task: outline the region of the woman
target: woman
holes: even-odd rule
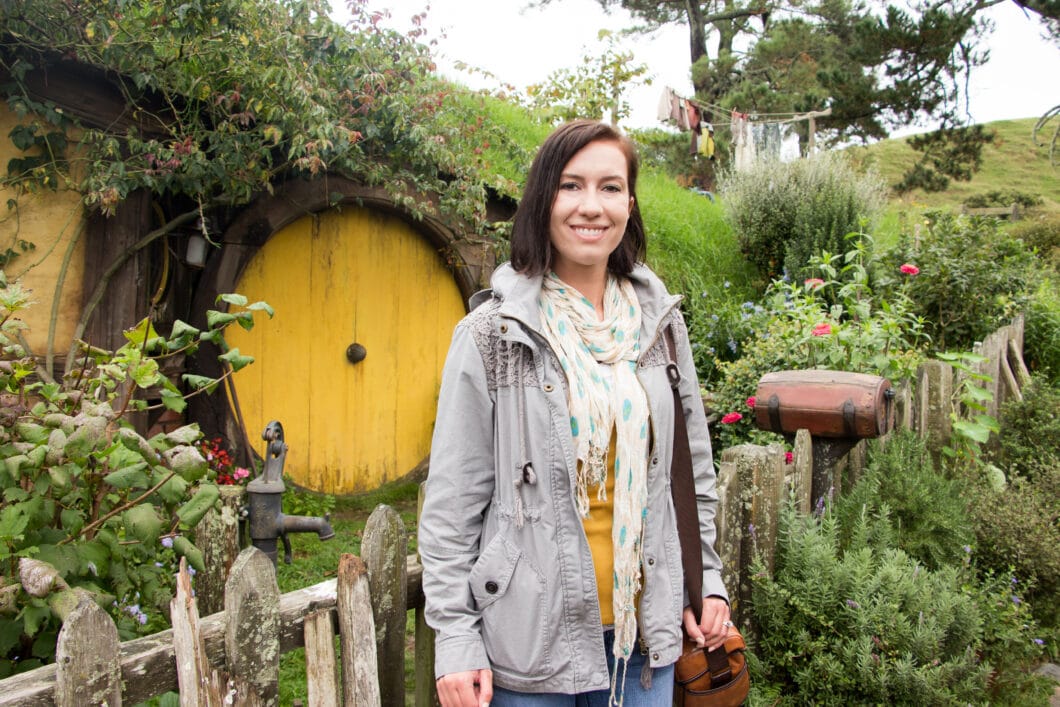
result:
[[[671,337],[682,377],[680,386],[692,452],[702,535],[704,610],[699,624],[686,607],[683,620],[690,635],[712,648],[724,642],[730,613],[714,547],[716,492],[709,440],[689,345],[678,302],[643,264],[645,236],[635,193],[638,164],[632,143],[608,124],[578,120],[559,127],[542,146],[531,167],[524,196],[514,219],[511,262],[494,271],[491,289],[472,298],[472,312],[456,327],[443,374],[425,501],[418,528],[427,620],[437,633],[435,666],[439,697],[444,707],[495,705],[670,705],[674,662],[680,654],[683,586],[679,544],[669,486],[674,410],[666,368]]]

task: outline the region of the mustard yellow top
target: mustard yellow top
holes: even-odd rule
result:
[[[587,537],[594,565],[599,598],[602,625],[606,626],[614,623],[613,601],[612,600],[615,581],[612,533],[613,517],[614,477],[613,469],[615,456],[616,435],[612,432],[607,459],[606,500],[599,499],[595,488],[589,488],[589,516],[583,519],[583,527]]]

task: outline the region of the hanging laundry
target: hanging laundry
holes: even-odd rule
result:
[[[700,110],[690,101],[686,99],[685,104],[686,111],[688,116],[689,126],[691,133],[691,141],[689,154],[695,156],[698,152],[698,143],[701,132],[700,124],[701,120]]]
[[[781,124],[775,122],[764,124],[756,126],[757,130],[755,140],[757,156],[761,159],[770,159],[779,161],[781,156],[782,138]]]
[[[734,158],[734,168],[738,171],[748,171],[755,161],[755,146],[753,136],[753,126],[750,122],[747,114],[732,111],[732,127]]]
[[[706,123],[703,128],[705,134],[701,135],[698,148],[698,154],[712,161],[715,159],[716,144],[714,138],[714,129],[712,124]]]

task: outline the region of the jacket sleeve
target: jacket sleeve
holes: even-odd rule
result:
[[[718,506],[718,499],[710,438],[686,325],[680,312],[675,312],[673,326],[677,363],[681,376],[680,390],[685,415],[691,454],[700,526],[703,568],[703,596],[720,596],[728,601],[728,594],[721,576],[721,560],[715,549],[715,544],[717,533],[715,520]]]
[[[494,467],[493,402],[490,397],[482,358],[471,333],[463,323],[456,327],[443,371],[423,506],[419,520],[418,549],[422,563],[426,621],[436,632],[435,676],[490,667],[480,632],[480,616],[470,590],[469,573],[478,557],[483,518],[494,491]]]

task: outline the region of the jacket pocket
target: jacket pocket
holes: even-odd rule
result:
[[[471,592],[481,615],[481,625],[484,644],[493,669],[514,674],[542,676],[551,673],[549,653],[549,622],[545,579],[541,573],[520,550],[501,535],[497,535],[489,543],[476,562],[469,576]]]

